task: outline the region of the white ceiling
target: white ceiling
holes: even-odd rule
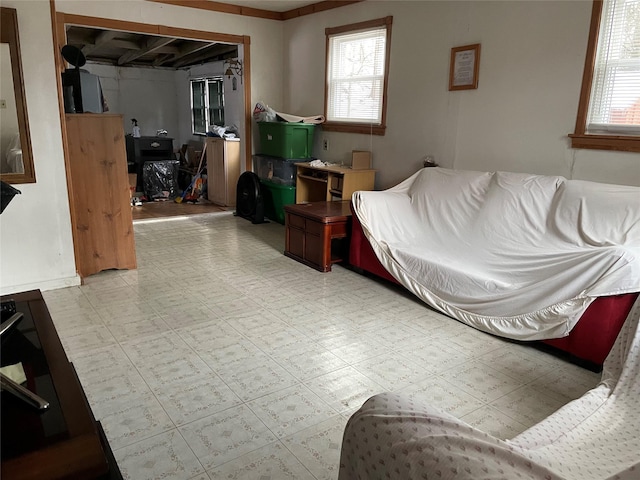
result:
[[[298,8],[316,3],[320,0],[304,1],[306,0],[223,0],[224,3],[265,10],[280,12],[282,12]]]

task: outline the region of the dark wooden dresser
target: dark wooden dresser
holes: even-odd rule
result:
[[[348,246],[351,218],[350,201],[316,202],[288,205],[284,206],[285,214],[285,255],[322,272],[330,272],[332,264],[348,260]]]
[[[1,365],[5,366],[21,362],[27,378],[26,387],[49,402],[51,407],[42,412],[22,402],[5,390],[1,394],[1,478],[5,480],[28,479],[48,480],[55,479],[122,479],[121,475],[101,426],[94,418],[82,388],[72,364],[68,361],[40,291],[35,290],[2,297],[2,301],[13,299],[16,304],[16,310],[23,313],[24,317],[15,330],[2,338]]]

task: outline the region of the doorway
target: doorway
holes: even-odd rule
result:
[[[243,77],[238,89],[243,96],[243,103],[240,118],[240,158],[244,160],[244,170],[251,170],[251,140],[252,136],[251,115],[251,75],[250,36],[233,35],[148,24],[77,15],[55,12],[54,39],[56,46],[55,62],[59,73],[63,72],[65,67],[59,53],[67,41],[67,27],[74,26],[99,29],[104,32],[101,38],[102,42],[117,32],[125,32],[148,36],[150,40],[147,49],[161,49],[160,45],[169,39],[180,40],[194,40],[211,44],[236,45],[238,50],[241,54],[243,63]],[[69,154],[68,141],[61,81],[58,74],[60,115],[61,113],[63,143],[67,168],[67,179],[69,185]],[[78,264],[78,248],[77,221],[73,205],[73,194],[69,191],[72,230],[74,238],[74,249],[76,253],[76,264]]]
[[[209,126],[219,126],[228,126],[229,132],[224,135],[238,136],[242,142],[240,154],[246,169],[251,169],[250,137],[251,133],[249,89],[249,48],[248,37],[213,33],[57,13],[58,43],[71,45],[82,51],[88,61],[84,69],[100,78],[106,105],[110,112],[123,115],[123,128],[127,134],[127,154],[130,173],[137,174],[137,186],[134,190],[145,203],[134,210],[142,210],[148,201],[165,201],[187,188],[197,171],[205,135],[211,135]],[[169,154],[165,160],[175,159],[180,161],[179,173],[175,167],[152,172],[145,160],[161,160],[154,156],[163,152],[147,150],[154,158],[146,158],[134,144],[146,145],[145,141],[132,139],[132,133],[152,141],[157,134],[167,137],[159,141]],[[199,105],[193,88],[194,80],[210,80],[215,78],[224,94],[225,104]],[[173,177],[168,185],[152,185],[152,196],[143,180],[143,164],[148,180],[162,183],[163,175]],[[222,119],[217,109],[223,112]]]

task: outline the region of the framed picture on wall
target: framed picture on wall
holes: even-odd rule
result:
[[[449,91],[471,89],[477,89],[478,85],[478,77],[480,54],[480,44],[474,44],[452,48],[451,51],[450,70],[449,87]]]

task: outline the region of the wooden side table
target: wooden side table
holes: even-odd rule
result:
[[[286,234],[284,254],[322,272],[331,271],[332,264],[346,260],[348,252],[348,240],[351,218],[350,201],[337,201],[333,202],[318,202],[288,205],[284,207]]]

